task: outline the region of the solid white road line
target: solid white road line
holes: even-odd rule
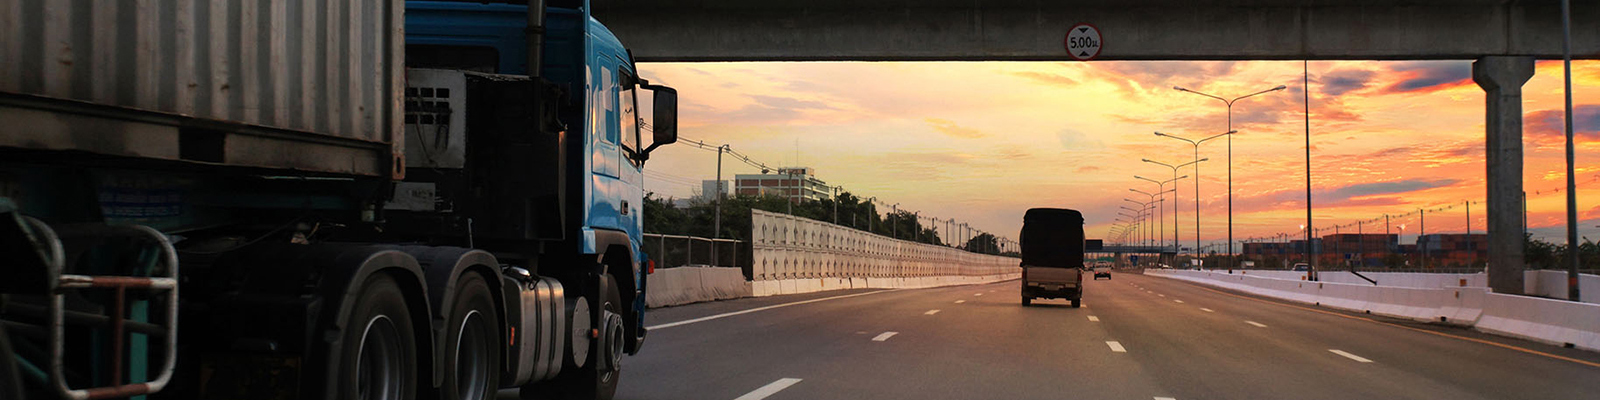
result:
[[[776,393],[801,381],[801,379],[795,378],[782,378],[759,388],[754,391],[750,392],[735,399],[736,400],[762,400]]]
[[[887,340],[891,337],[897,334],[898,332],[889,331],[879,334],[871,340],[876,341],[882,342]]]
[[[960,304],[965,302],[965,300],[957,300],[953,303]]]
[[[1334,353],[1353,360],[1363,363],[1370,363],[1374,361],[1361,357],[1341,350],[1333,349],[1329,349],[1330,352]]]
[[[1213,312],[1215,311],[1208,308],[1200,308],[1200,310],[1207,312]]]
[[[1179,303],[1185,303],[1184,301],[1180,300],[1174,299],[1174,302]]]
[[[1251,321],[1246,320],[1245,322],[1248,324],[1261,328],[1266,328],[1267,326],[1263,324],[1257,322]]]
[[[1106,344],[1110,347],[1111,351],[1116,352],[1126,352],[1126,350],[1119,342],[1115,341],[1107,341]]]
[[[755,312],[796,305],[839,299],[882,293],[894,291],[894,289],[845,295],[780,304],[761,307],[686,320],[682,321],[660,324],[646,327],[647,330],[661,329],[690,324]]]
[[[1094,322],[1098,322],[1101,320],[1096,316],[1091,315],[1087,317],[1089,321]]]
[[[933,309],[924,313],[926,315],[933,315],[938,313],[942,310],[937,309]]]

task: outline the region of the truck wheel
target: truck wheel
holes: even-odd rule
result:
[[[326,384],[336,387],[336,399],[389,399],[410,400],[416,398],[418,379],[416,345],[412,322],[403,293],[394,278],[380,273],[370,277],[361,289],[343,330],[339,362],[329,370],[334,371]]]
[[[1030,306],[1033,298],[1024,296],[1021,303],[1024,306]]]
[[[614,396],[620,377],[621,369],[620,363],[623,350],[624,331],[621,327],[620,309],[624,306],[620,300],[617,284],[607,274],[601,277],[601,288],[605,292],[596,297],[604,299],[604,303],[599,306],[602,317],[596,323],[602,327],[599,338],[590,341],[590,347],[585,365],[569,374],[565,373],[548,384],[537,385],[538,389],[549,389],[550,393],[536,393],[542,390],[522,390],[522,397],[569,400],[611,400]],[[541,395],[548,397],[529,397]]]
[[[1071,302],[1071,307],[1076,308],[1080,308],[1081,306],[1081,299],[1072,299]]]
[[[449,315],[444,352],[444,382],[441,388],[441,398],[447,400],[479,400],[492,399],[499,386],[500,353],[497,349],[501,341],[491,293],[483,277],[479,274],[468,272],[457,281],[458,293]]]

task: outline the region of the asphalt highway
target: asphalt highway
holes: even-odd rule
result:
[[[913,290],[852,290],[716,302],[653,310],[646,318],[652,329],[643,352],[626,360],[617,399],[732,399],[1299,399],[1591,399],[1600,396],[1600,354],[1478,333],[1470,330],[1343,312],[1224,291],[1189,283],[1134,274],[1113,273],[1113,279],[1088,282],[1083,308],[1070,308],[1065,300],[1036,300],[1034,307],[1021,307],[1018,282]]]

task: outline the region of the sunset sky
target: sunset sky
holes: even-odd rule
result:
[[[1015,239],[1025,209],[1046,206],[1083,210],[1090,238],[1105,237],[1126,198],[1146,199],[1128,188],[1154,192],[1157,186],[1133,177],[1171,179],[1171,169],[1139,161],[1143,157],[1178,165],[1195,157],[1190,144],[1153,135],[1156,130],[1195,139],[1227,131],[1223,102],[1171,89],[1176,85],[1229,98],[1285,84],[1289,89],[1242,100],[1234,106],[1233,177],[1235,240],[1296,232],[1304,221],[1305,177],[1302,66],[1300,62],[957,62],[721,63],[641,64],[643,77],[679,89],[682,137],[733,148],[771,166],[810,166],[827,183],[931,216],[966,221],[980,229]],[[1310,62],[1312,175],[1316,225],[1324,227],[1454,205],[1453,209],[1427,213],[1427,233],[1464,233],[1467,219],[1462,202],[1472,201],[1472,230],[1484,233],[1484,94],[1470,79],[1470,61],[1384,62]],[[1564,243],[1564,195],[1550,190],[1564,187],[1561,62],[1539,62],[1536,74],[1524,88],[1525,186],[1529,195],[1529,227],[1536,235]],[[1600,182],[1588,182],[1600,176],[1600,63],[1574,63],[1580,217],[1584,235],[1600,240]],[[684,198],[698,193],[700,180],[716,176],[716,153],[675,144],[661,149],[651,157],[647,188],[661,196]],[[1200,192],[1203,242],[1226,241],[1227,141],[1224,137],[1201,145]],[[1186,247],[1194,242],[1194,183],[1186,178],[1178,188],[1180,228]],[[1394,230],[1407,223],[1402,242],[1410,243],[1418,227],[1415,215],[1391,219]],[[723,177],[760,171],[726,158]],[[1171,239],[1171,201],[1167,202],[1166,235]],[[1363,231],[1384,232],[1381,220]]]

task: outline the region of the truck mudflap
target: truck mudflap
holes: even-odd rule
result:
[[[55,229],[36,219],[21,215],[0,199],[0,257],[6,260],[8,274],[17,276],[13,284],[0,285],[0,293],[15,294],[0,314],[7,316],[16,334],[25,340],[45,342],[48,360],[18,360],[43,370],[49,376],[48,390],[64,399],[98,399],[128,397],[159,392],[171,381],[176,363],[178,308],[177,254],[167,237],[155,229],[137,225],[113,226],[94,224],[65,225]],[[65,349],[69,327],[108,335],[109,379],[84,387],[74,388],[69,384]],[[77,294],[92,291],[111,291],[109,296],[93,296],[110,302],[102,307],[106,313],[67,309],[67,297],[88,298]],[[91,263],[95,266],[110,265],[133,266],[133,275],[66,274],[68,265]],[[146,348],[143,340],[161,340],[158,368],[153,379],[144,380],[149,363],[137,363],[147,355],[136,348]],[[161,323],[154,324],[139,320],[146,309],[134,305],[146,301],[160,308]],[[129,292],[150,292],[152,300],[132,301]],[[132,333],[143,334],[147,339],[131,338]]]

